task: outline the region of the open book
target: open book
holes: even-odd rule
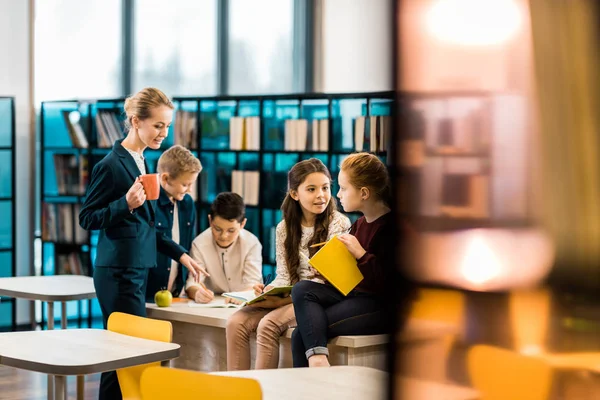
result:
[[[282,286],[280,287],[274,287],[268,291],[258,296],[256,296],[253,290],[240,292],[235,292],[223,293],[223,296],[238,300],[243,302],[242,306],[251,304],[256,303],[263,300],[268,296],[274,296],[272,295],[283,297],[288,296],[291,292],[293,286]]]
[[[332,237],[308,262],[314,268],[330,283],[343,294],[346,295],[358,285],[364,278],[357,265],[357,261],[342,242],[337,237]]]

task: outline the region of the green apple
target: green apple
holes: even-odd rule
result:
[[[160,307],[168,307],[170,306],[172,302],[172,297],[173,299],[171,292],[163,288],[162,290],[158,291],[155,295],[154,300],[155,298],[155,303]]]

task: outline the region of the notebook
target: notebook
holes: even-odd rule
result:
[[[244,302],[243,306],[255,303],[265,299],[266,296],[274,295],[283,297],[289,295],[291,292],[292,286],[282,286],[280,287],[274,287],[268,291],[258,296],[256,296],[253,290],[240,292],[235,292],[223,293],[223,296],[235,299]]]
[[[358,285],[364,278],[357,265],[357,261],[353,255],[348,251],[346,247],[337,237],[332,237],[308,262],[314,268],[330,283],[343,294],[346,295]]]

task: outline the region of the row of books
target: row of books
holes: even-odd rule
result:
[[[260,182],[260,171],[248,171],[232,170],[232,187],[231,191],[238,194],[243,198],[246,205],[256,206],[259,204]]]
[[[355,135],[354,139],[356,151],[360,151],[381,152],[386,151],[390,142],[391,132],[391,116],[358,116],[354,122],[354,131]]]
[[[445,216],[455,218],[490,218],[489,202],[490,194],[490,178],[488,164],[475,156],[468,158],[458,158],[447,160],[441,158],[433,159],[424,164],[421,170],[418,207],[420,215],[434,217]]]
[[[194,149],[198,147],[197,136],[197,117],[196,112],[178,110],[176,113],[174,127],[174,142],[188,148]]]
[[[42,240],[62,243],[85,244],[88,240],[88,232],[79,226],[78,217],[80,210],[80,204],[64,204],[42,203]]]
[[[89,276],[89,266],[88,257],[86,253],[79,253],[71,252],[67,254],[58,254],[56,257],[56,265],[55,274],[60,275],[78,275]]]
[[[80,123],[81,116],[78,111],[69,111],[63,110],[62,114],[64,122],[72,142],[75,147],[82,148],[88,148],[89,144],[84,131]]]
[[[114,142],[124,137],[124,125],[115,112],[106,110],[100,110],[96,113],[95,119],[97,134],[98,147],[103,148],[108,148],[112,147]]]
[[[260,150],[260,117],[231,117],[229,121],[229,148],[232,150]]]
[[[88,161],[87,157],[82,157],[78,160],[78,156],[74,154],[54,154],[53,156],[56,178],[57,187],[59,195],[84,195],[87,187],[89,177],[88,168]]]
[[[317,151],[328,151],[329,147],[329,119],[315,119],[311,121],[304,119],[287,119],[284,125],[284,150],[289,151],[304,151],[308,150]]]
[[[429,152],[440,155],[488,153],[491,142],[491,122],[488,117],[489,113],[482,107],[471,107],[458,110],[455,114],[439,112],[435,113],[430,110],[412,108],[404,111],[404,115],[400,116],[405,123],[405,137],[417,140],[422,140],[424,148]]]

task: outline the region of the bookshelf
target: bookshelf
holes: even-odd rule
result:
[[[0,213],[1,217],[0,222],[0,277],[11,277],[16,276],[16,225],[15,221],[16,211],[16,168],[15,145],[16,141],[15,120],[15,102],[13,97],[0,97]],[[0,331],[15,330],[16,326],[16,300],[12,298],[5,298],[0,296]]]
[[[176,109],[173,123],[161,150],[145,150],[150,172],[155,172],[158,159],[162,151],[174,144],[180,144],[190,149],[201,161],[203,168],[192,194],[197,206],[197,233],[208,228],[208,209],[217,194],[224,191],[236,191],[244,197],[247,204],[247,229],[255,234],[263,245],[263,273],[265,277],[275,272],[275,227],[281,219],[280,205],[286,191],[288,171],[296,162],[313,157],[321,159],[330,170],[334,179],[332,199],[339,189],[335,180],[343,157],[356,150],[356,127],[364,123],[363,149],[375,152],[386,162],[388,148],[382,143],[389,142],[391,117],[394,107],[394,92],[369,93],[194,97],[177,97],[172,99]],[[78,210],[84,199],[86,183],[93,167],[111,149],[106,147],[107,137],[114,141],[114,134],[123,135],[123,99],[85,101],[81,100],[43,102],[41,110],[41,186],[42,231],[38,238],[42,243],[42,274],[75,273],[92,274],[98,232],[78,232]],[[90,325],[93,318],[101,316],[97,300],[69,304],[67,310],[69,320]],[[55,214],[65,218],[52,219]],[[349,215],[354,221],[359,215]],[[57,235],[48,235],[53,229]],[[45,313],[42,309],[42,324]]]
[[[405,185],[411,188],[410,192],[401,193],[401,201],[419,231],[443,231],[495,226],[517,226],[526,223],[528,215],[527,148],[523,98],[509,93],[477,92],[439,92],[435,93],[402,93],[397,102],[397,114],[402,124],[402,138],[398,142],[398,157]]]

